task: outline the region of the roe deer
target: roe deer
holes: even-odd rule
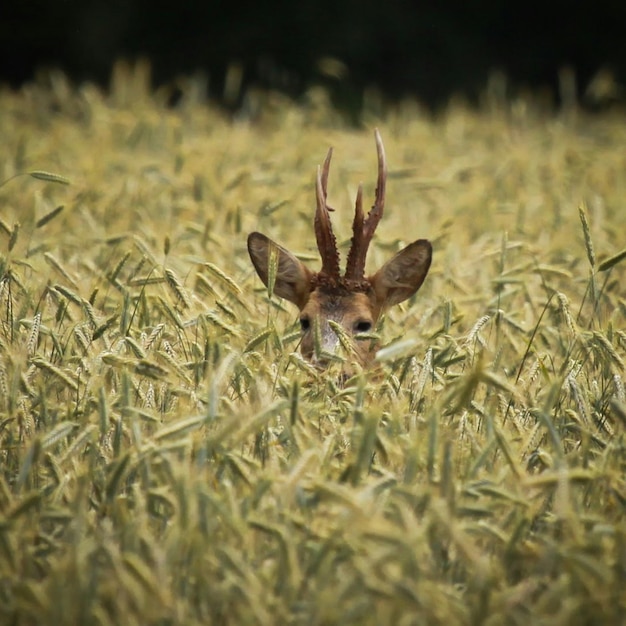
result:
[[[321,171],[318,165],[316,184],[317,205],[314,222],[315,233],[322,264],[320,272],[314,272],[287,250],[261,233],[253,232],[248,237],[248,250],[257,274],[267,287],[270,279],[270,264],[274,265],[274,293],[292,302],[299,308],[302,333],[301,354],[319,367],[326,365],[341,344],[353,353],[351,357],[366,368],[375,356],[375,346],[372,340],[363,335],[372,330],[384,310],[411,297],[422,285],[431,264],[432,246],[428,240],[418,239],[403,249],[371,276],[364,277],[366,256],[371,239],[383,214],[387,171],[384,148],[379,132],[375,130],[375,136],[378,159],[378,178],[374,205],[365,219],[362,206],[362,184],[358,188],[353,226],[353,234],[344,277],[340,275],[340,259],[328,212],[334,210],[327,205],[327,185],[332,151],[330,147]]]

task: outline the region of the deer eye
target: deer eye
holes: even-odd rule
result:
[[[304,316],[300,318],[300,323],[301,329],[304,333],[310,329],[310,320],[308,317]]]
[[[354,324],[354,331],[358,333],[363,333],[368,332],[371,330],[372,326],[372,322],[368,320],[360,320]]]

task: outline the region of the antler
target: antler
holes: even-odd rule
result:
[[[322,168],[321,173],[318,166],[316,182],[316,192],[317,206],[314,223],[317,243],[322,260],[322,266],[321,273],[329,277],[336,279],[340,278],[339,256],[336,239],[333,232],[329,212],[329,208],[326,202],[327,194],[327,186],[330,163],[332,155],[332,148],[330,148]]]
[[[355,211],[352,242],[348,257],[345,277],[348,279],[359,280],[363,279],[368,248],[377,226],[383,214],[384,208],[387,171],[384,146],[379,132],[376,128],[375,134],[378,162],[378,175],[375,202],[365,220],[362,207],[362,186],[360,185],[357,193]]]

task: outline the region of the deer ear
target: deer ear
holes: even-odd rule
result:
[[[274,288],[274,293],[281,297],[286,299],[295,304],[302,310],[308,300],[310,292],[310,283],[313,273],[291,253],[261,233],[253,232],[248,237],[248,249],[250,257],[258,275],[264,284],[268,287],[269,277],[269,264],[272,251],[276,252],[278,264]]]
[[[378,301],[384,309],[399,303],[411,297],[421,286],[428,272],[432,257],[432,247],[429,241],[420,239],[407,246],[386,263],[370,280]]]

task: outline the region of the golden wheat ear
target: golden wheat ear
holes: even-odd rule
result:
[[[432,258],[432,245],[428,240],[420,239],[407,246],[397,254],[369,279],[378,301],[383,308],[390,307],[407,299],[417,292],[421,286],[428,272]]]
[[[248,250],[251,260],[260,279],[269,288],[270,282],[273,282],[273,293],[292,302],[301,309],[306,305],[311,291],[311,280],[313,273],[289,251],[261,233],[253,232],[247,237]]]

